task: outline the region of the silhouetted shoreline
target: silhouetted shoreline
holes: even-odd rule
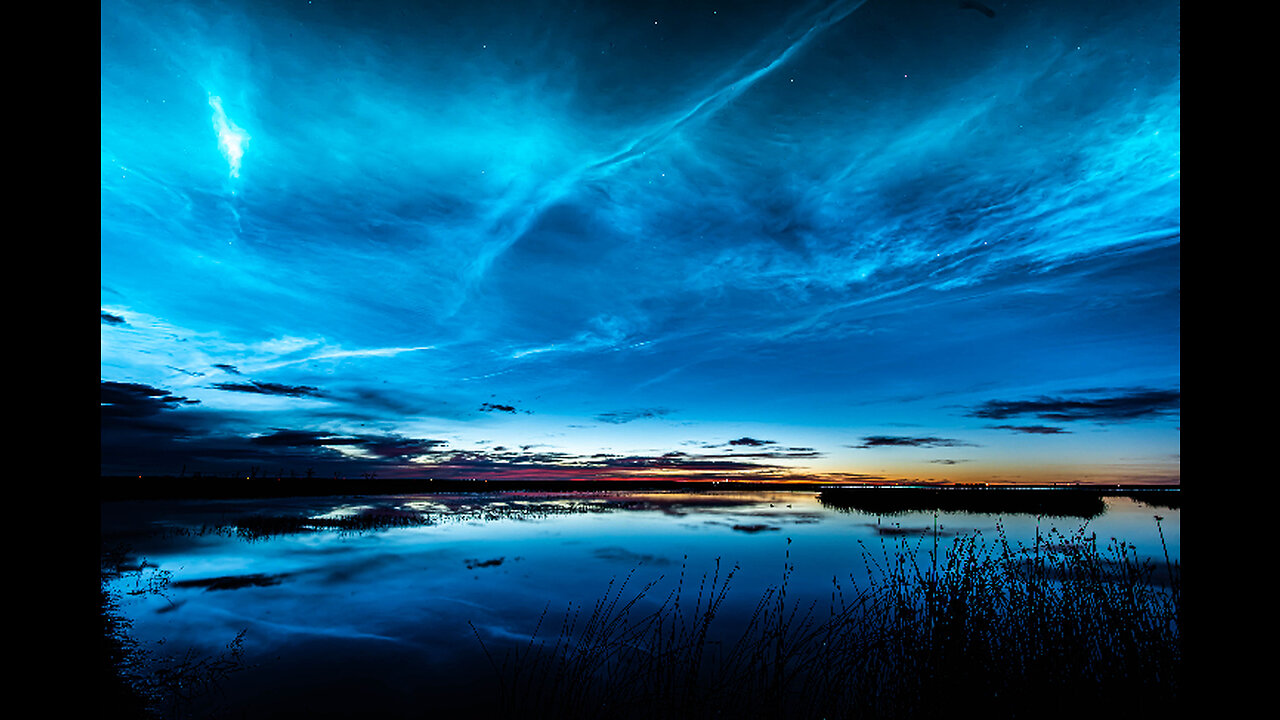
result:
[[[945,537],[942,548],[915,541],[921,536],[879,533],[881,547],[898,559],[847,596],[836,583],[830,614],[796,616],[805,595],[787,592],[791,549],[782,559],[781,585],[766,587],[751,618],[725,611],[713,634],[707,631],[738,567],[721,575],[718,557],[710,583],[684,584],[684,562],[674,597],[653,593],[657,611],[631,614],[626,611],[653,586],[608,585],[603,596],[588,595],[577,608],[570,602],[564,621],[513,626],[507,635],[471,629],[483,654],[513,636],[519,641],[515,652],[498,654],[483,704],[461,689],[438,700],[472,717],[742,717],[919,717],[976,710],[998,717],[1169,714],[1177,709],[1180,690],[1180,571],[1176,560],[1157,566],[1088,537],[1048,529],[1044,555],[1029,556],[1000,532],[988,549],[978,532]],[[512,500],[507,491],[548,494],[492,504],[637,505],[644,511],[664,504],[664,497],[625,492],[666,491],[672,503],[718,509],[735,503],[785,506],[774,494],[798,489],[810,510],[814,494],[824,507],[891,514],[951,505],[976,512],[1070,514],[1118,495],[1177,505],[1181,490],[1172,486],[838,486],[823,484],[653,482],[538,482],[382,480],[103,477],[103,489],[123,494],[149,490],[173,499],[180,489],[193,507],[216,491],[222,497],[268,491],[369,497],[353,504],[362,512],[339,517],[292,512],[272,516],[273,503],[248,503],[216,520],[246,542],[295,533],[407,527],[431,513],[396,495],[439,494],[438,502],[474,507]],[[294,571],[247,563],[241,571],[212,571],[170,578],[130,550],[112,556],[104,544],[102,696],[106,708],[202,702],[185,697],[165,661],[130,654],[129,617],[115,610],[105,578],[134,571],[138,580],[111,586],[116,593],[217,592],[268,590],[288,582]],[[187,666],[218,683],[243,670],[297,689],[289,665],[264,668],[240,657],[241,632],[223,654],[197,655]],[[361,713],[325,706],[330,717],[407,717],[397,699],[372,686],[357,688]],[[455,554],[451,561],[471,571],[503,571],[522,559],[498,552]],[[165,517],[171,505],[115,507],[146,518]],[[775,524],[734,524],[733,531],[768,537]],[[206,534],[193,530],[170,535],[182,546]],[[638,564],[652,562],[652,556],[612,547]],[[869,523],[856,517],[836,525],[847,529]],[[589,493],[622,490],[605,502]],[[289,703],[312,702],[308,695],[287,695]],[[627,708],[651,708],[650,715],[627,715]],[[659,648],[661,652],[631,652],[636,647]]]
[[[1180,487],[1160,485],[924,485],[912,484],[844,485],[820,482],[680,481],[658,480],[591,480],[569,481],[403,479],[191,477],[161,476],[124,477],[104,476],[100,477],[100,500],[201,499],[264,498],[441,493],[532,492],[670,491],[693,492],[722,491],[816,491],[824,505],[873,512],[902,512],[919,510],[1032,511],[1094,514],[1104,496],[1126,496],[1165,507],[1180,507]]]
[[[907,487],[829,488],[821,491],[819,497],[821,504],[840,510],[859,511],[874,514],[894,514],[910,512],[930,512],[1019,513],[1088,518],[1095,517],[1106,511],[1105,497],[1127,496],[1156,507],[1180,508],[1180,489],[1144,486],[1033,486],[1021,487],[947,486],[926,488]]]

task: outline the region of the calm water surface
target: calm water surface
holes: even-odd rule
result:
[[[114,502],[102,504],[103,543],[147,564],[113,582],[134,638],[155,657],[221,653],[242,631],[245,669],[232,675],[193,712],[271,718],[283,710],[304,714],[370,711],[408,717],[491,709],[497,700],[496,677],[483,649],[500,661],[505,649],[527,642],[545,611],[542,636],[554,636],[567,609],[592,607],[611,587],[629,599],[654,582],[637,609],[656,608],[683,578],[685,602],[692,603],[702,578],[737,567],[718,625],[729,638],[766,591],[781,582],[785,562],[794,568],[787,579],[788,598],[816,600],[824,612],[837,584],[848,593],[868,572],[866,558],[906,543],[927,559],[936,526],[943,547],[956,535],[980,532],[988,544],[999,540],[999,525],[1011,543],[1034,543],[1036,532],[1095,533],[1101,547],[1114,537],[1134,545],[1140,557],[1179,559],[1180,512],[1123,498],[1106,498],[1106,512],[1089,519],[958,513],[880,516],[825,507],[812,491],[747,493],[607,492],[584,494],[511,493],[313,498],[279,500]],[[254,537],[236,533],[235,523],[257,516],[342,517],[372,508],[427,513],[429,525],[353,532],[324,530]],[[1162,516],[1163,546],[1154,515]]]

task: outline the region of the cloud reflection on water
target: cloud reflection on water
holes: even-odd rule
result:
[[[351,498],[314,498],[221,505],[213,512],[197,503],[154,505],[169,516],[150,516],[134,503],[104,504],[104,544],[157,522],[191,522],[192,534],[169,532],[145,543],[145,552],[120,563],[147,573],[172,572],[166,600],[132,599],[125,609],[143,641],[216,649],[246,627],[245,645],[248,661],[294,675],[288,685],[327,684],[333,663],[314,661],[314,654],[360,654],[363,669],[394,684],[405,683],[419,696],[428,689],[466,694],[473,680],[479,688],[490,679],[476,631],[492,653],[526,642],[545,611],[546,623],[557,624],[565,610],[589,608],[610,589],[630,581],[621,597],[627,601],[647,583],[658,583],[636,612],[653,609],[681,578],[692,588],[706,572],[738,566],[721,616],[726,626],[747,618],[764,590],[781,582],[784,559],[792,566],[787,596],[819,600],[831,597],[832,581],[866,573],[860,547],[926,538],[934,529],[933,513],[910,513],[877,523],[877,516],[825,507],[812,492],[713,493],[619,492],[577,497],[552,494],[362,497],[361,508],[430,514],[433,523],[342,532],[326,528],[247,541],[233,533],[199,532],[213,517],[233,526],[246,513],[319,516],[353,506]],[[979,531],[994,539],[998,522],[1015,541],[1034,538],[1038,523],[1068,531],[1085,521],[943,512],[938,520],[940,538]],[[1152,514],[1129,499],[1108,499],[1108,512],[1086,523],[1099,537],[1126,536],[1152,558],[1161,552]],[[423,676],[423,667],[471,668],[452,688]],[[1166,509],[1162,526],[1177,557],[1179,513]],[[244,698],[257,679],[228,687],[229,698]],[[392,653],[376,649],[391,644],[400,649]],[[114,520],[131,516],[134,526]]]

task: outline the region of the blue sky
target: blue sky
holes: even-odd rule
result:
[[[1176,2],[990,2],[988,14],[955,2],[306,2],[106,2],[101,21],[101,292],[102,472],[110,474],[201,472],[446,477],[647,477],[986,481],[1177,481],[1180,449],[1180,16]]]

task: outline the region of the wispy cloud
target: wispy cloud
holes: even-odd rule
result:
[[[216,136],[219,150],[227,161],[229,168],[229,177],[239,177],[243,156],[251,138],[249,134],[229,118],[223,106],[223,102],[221,97],[210,94],[208,101],[209,106],[213,109],[212,121]]]
[[[536,1],[495,16],[476,4],[457,4],[443,24],[435,10],[360,10],[327,2],[264,10],[256,4],[142,2],[112,3],[101,17],[101,377],[146,386],[103,412],[144,412],[182,433],[183,443],[122,440],[115,458],[156,448],[235,463],[257,451],[274,458],[353,460],[383,469],[394,464],[358,438],[433,435],[516,448],[548,440],[581,452],[451,454],[458,472],[677,473],[676,463],[744,463],[743,473],[783,473],[844,443],[896,462],[926,463],[982,426],[983,457],[1062,439],[1083,422],[1115,424],[1177,417],[1180,197],[1180,86],[1176,5],[1146,0],[1119,8],[1066,2],[1045,13],[999,12],[994,20],[945,2],[917,8],[843,0],[743,4],[732,12],[674,11],[659,24],[608,3],[587,3],[547,24]],[[685,458],[662,455],[673,418],[692,428]],[[631,463],[613,468],[584,449],[587,442]],[[345,28],[339,51],[329,29]],[[1014,381],[1024,395],[1000,395]],[[959,394],[963,408],[939,406]]]
[[[688,106],[680,107],[646,127],[636,130],[613,152],[603,157],[591,158],[562,174],[530,189],[503,214],[494,216],[482,235],[494,238],[481,248],[468,269],[469,286],[477,286],[499,256],[508,251],[543,214],[583,185],[600,183],[650,153],[691,123],[711,117],[730,104],[763,79],[774,73],[825,31],[839,23],[863,5],[866,0],[839,0],[829,5],[814,4],[796,15],[785,29],[777,32],[759,45],[751,56],[742,58],[710,87],[706,88]]]
[[[436,346],[425,346],[348,349],[327,349],[308,353],[303,356],[291,358],[286,360],[270,361],[256,365],[254,369],[271,370],[303,363],[333,360],[392,357],[405,353],[433,350]]]
[[[613,424],[622,424],[644,419],[660,418],[670,414],[672,410],[665,408],[647,408],[630,410],[607,412],[594,416],[597,421]]]

